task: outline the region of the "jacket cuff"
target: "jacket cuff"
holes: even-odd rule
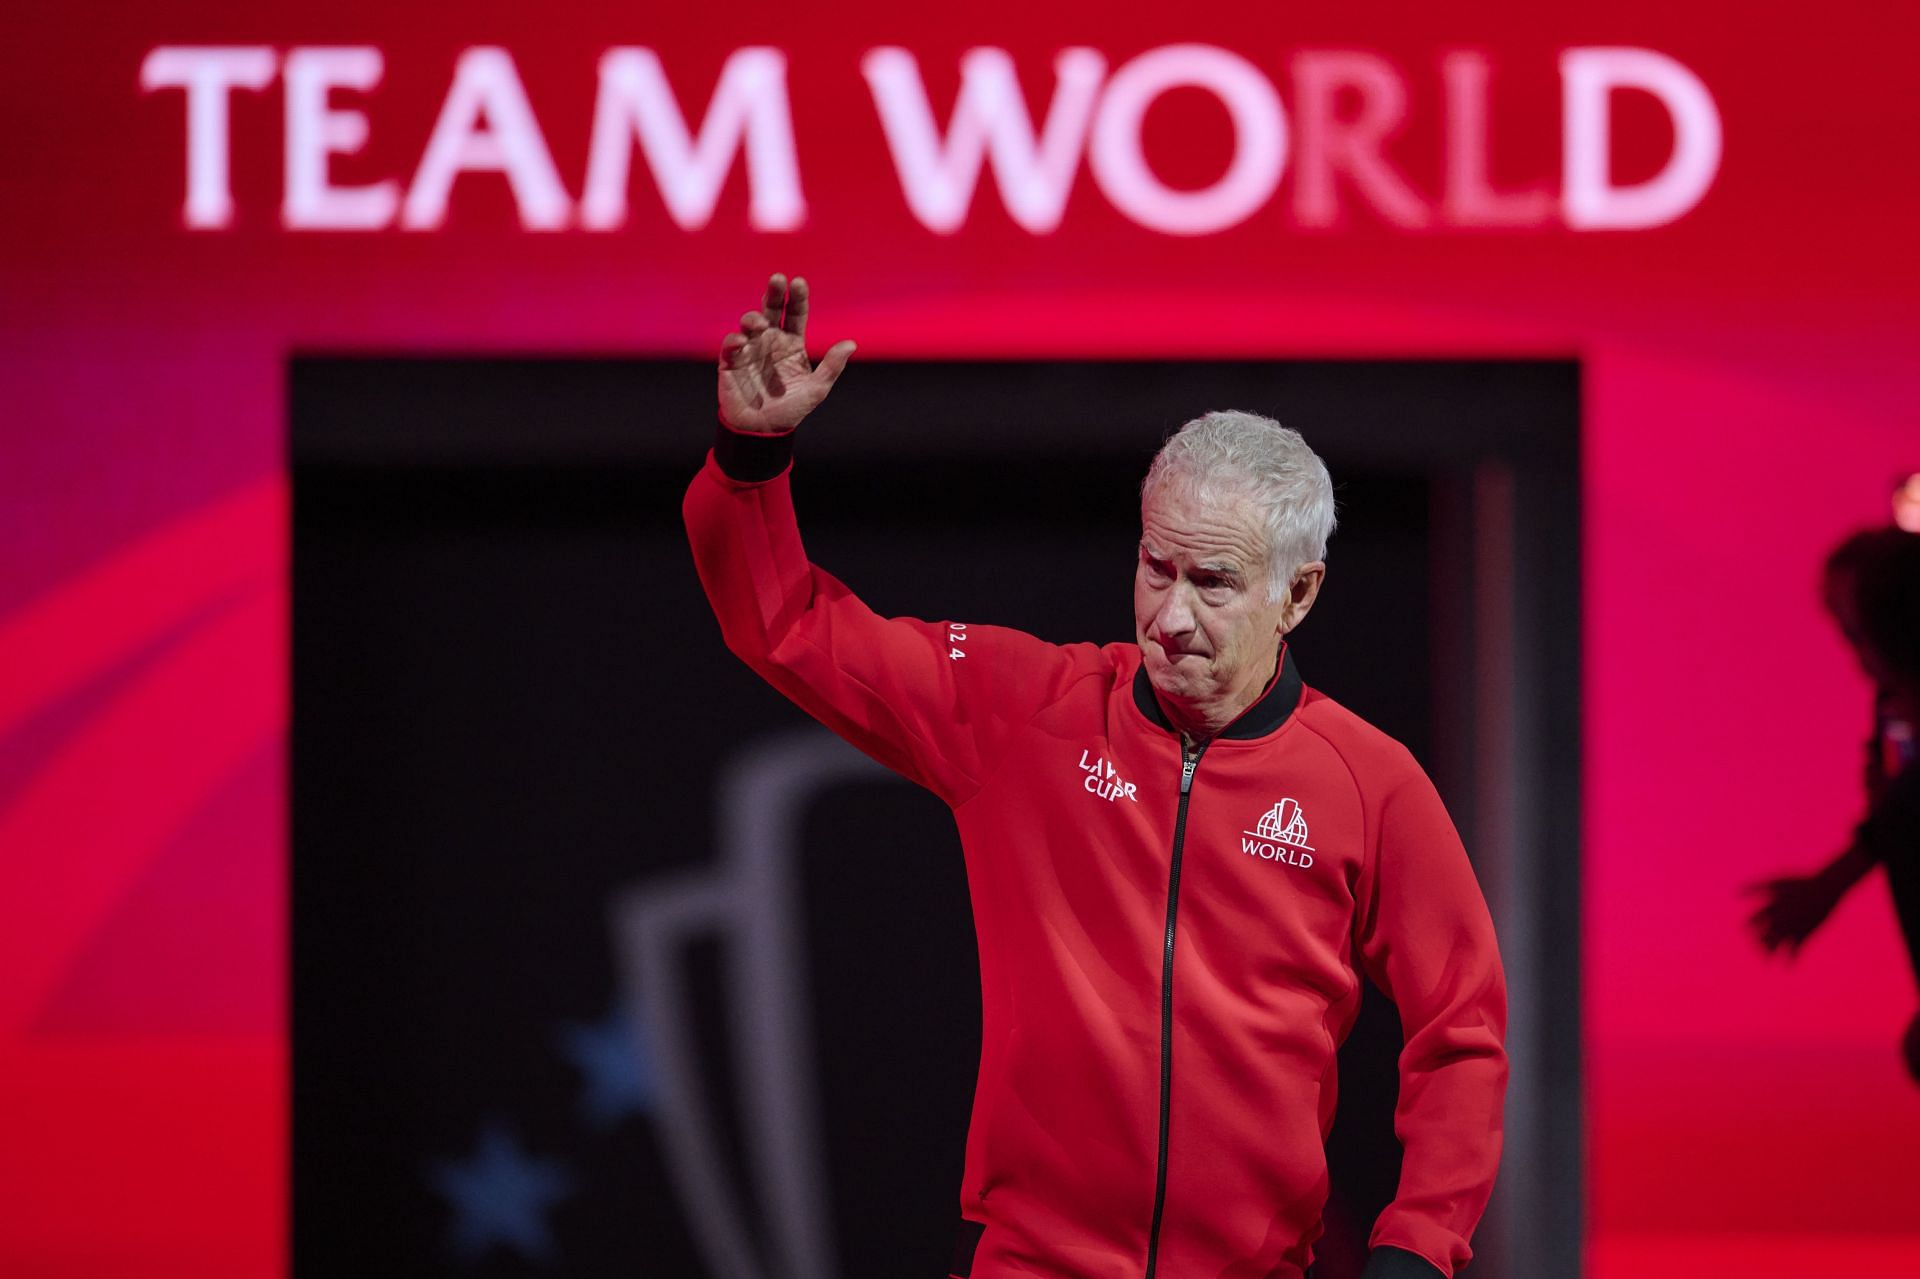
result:
[[[1447,1279],[1446,1273],[1416,1253],[1390,1246],[1373,1248],[1361,1279]]]
[[[772,434],[737,431],[720,422],[716,426],[713,453],[716,464],[727,477],[738,482],[755,483],[771,480],[781,474],[791,463],[795,430]]]

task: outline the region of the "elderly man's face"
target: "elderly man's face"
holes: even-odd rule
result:
[[[1193,706],[1251,701],[1272,671],[1278,640],[1304,616],[1318,585],[1320,565],[1307,566],[1306,580],[1277,602],[1267,602],[1269,566],[1265,535],[1250,502],[1230,495],[1208,503],[1177,478],[1161,486],[1142,508],[1143,531],[1134,583],[1135,632],[1149,678],[1165,699]]]

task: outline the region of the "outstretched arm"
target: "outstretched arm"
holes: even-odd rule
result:
[[[814,367],[803,350],[809,295],[804,280],[774,275],[760,310],[748,312],[721,346],[719,386],[720,426],[713,450],[688,489],[683,508],[697,569],[729,648],[783,694],[864,752],[957,805],[976,793],[1007,735],[1054,698],[1097,651],[1090,645],[1056,647],[1017,631],[986,625],[879,617],[834,576],[808,561],[795,518],[789,479],[795,426],[826,397],[854,344],[837,342]]]
[[[1848,894],[1878,864],[1912,858],[1920,847],[1920,765],[1910,764],[1890,778],[1884,771],[1879,723],[1865,744],[1864,777],[1868,806],[1847,847],[1811,874],[1780,876],[1743,885],[1744,892],[1762,899],[1747,921],[1761,947],[1770,952],[1784,951],[1791,959]],[[1881,697],[1898,696],[1883,690]]]
[[[1769,952],[1784,950],[1791,959],[1857,883],[1869,873],[1878,860],[1868,848],[1856,840],[1816,872],[1802,876],[1782,876],[1746,885],[1743,891],[1765,898],[1748,919],[1758,943]]]

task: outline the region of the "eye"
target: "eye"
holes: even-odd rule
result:
[[[1211,592],[1230,589],[1230,582],[1225,578],[1211,574],[1195,574],[1192,578],[1196,587],[1202,590]]]
[[[1171,581],[1172,576],[1170,566],[1143,554],[1142,561],[1151,580],[1157,583],[1165,583]]]

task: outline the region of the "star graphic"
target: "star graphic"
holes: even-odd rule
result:
[[[628,1115],[652,1111],[655,1098],[655,1083],[645,1042],[630,1020],[617,1008],[595,1024],[565,1024],[559,1033],[560,1052],[580,1070],[586,1087],[580,1102],[587,1121],[597,1129],[608,1129]]]
[[[465,1261],[474,1262],[498,1244],[534,1261],[548,1264],[555,1259],[555,1247],[545,1218],[553,1203],[571,1193],[574,1182],[558,1161],[529,1156],[505,1125],[494,1123],[484,1128],[473,1156],[465,1161],[435,1160],[431,1180],[455,1211],[451,1237],[452,1247]]]

